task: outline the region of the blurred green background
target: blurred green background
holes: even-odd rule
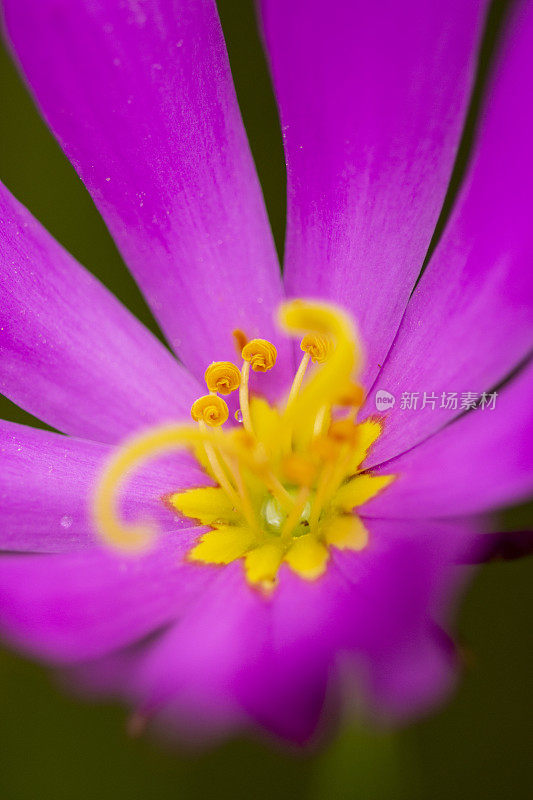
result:
[[[50,671],[0,650],[0,798],[8,800],[92,798],[259,798],[335,798],[448,800],[452,797],[531,798],[531,721],[533,717],[533,631],[530,622],[533,594],[533,560],[527,560],[490,564],[480,570],[463,603],[457,625],[457,637],[465,654],[464,678],[450,703],[429,717],[396,732],[376,731],[346,722],[338,736],[319,752],[295,754],[255,740],[232,741],[204,753],[175,752],[146,738],[130,739],[126,732],[127,710],[113,704],[89,705],[65,693]],[[39,117],[5,50],[0,51],[2,122],[0,134],[1,177],[11,190],[81,262],[107,284],[136,315],[157,332],[157,327],[81,183]],[[263,186],[279,251],[283,247],[285,177],[279,125],[268,76],[257,33],[251,1],[222,0],[219,5],[242,110]],[[502,3],[496,3],[486,39],[478,97],[498,28]],[[474,128],[477,106],[474,102],[454,182],[459,182]],[[0,417],[33,424],[40,424],[0,397]],[[511,523],[519,526],[524,511],[511,514]]]

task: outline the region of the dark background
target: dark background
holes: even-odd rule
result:
[[[519,800],[531,797],[531,721],[533,717],[532,632],[531,623],[533,560],[491,563],[480,570],[463,603],[456,628],[465,664],[461,685],[448,706],[400,731],[374,731],[346,721],[337,737],[319,752],[297,754],[252,739],[229,742],[211,751],[192,754],[168,749],[147,738],[131,739],[126,732],[127,711],[116,705],[89,705],[68,694],[50,671],[0,650],[0,797],[9,800],[92,798],[249,798],[335,798],[447,800],[451,797],[510,798]],[[122,262],[90,198],[37,113],[5,50],[0,51],[2,122],[0,134],[0,175],[11,190],[81,262],[105,282],[136,315],[157,332],[152,316]],[[285,176],[280,131],[270,84],[255,25],[252,3],[223,0],[219,5],[242,110],[264,190],[279,251],[283,248]],[[482,56],[477,89],[443,217],[444,222],[465,165],[475,128],[476,116],[505,4],[497,1],[493,6]],[[40,423],[0,397],[0,417],[32,424]],[[520,526],[526,512],[518,509],[509,516],[512,525]]]

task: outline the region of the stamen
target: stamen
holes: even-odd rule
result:
[[[249,385],[250,367],[257,372],[265,372],[271,369],[276,363],[277,353],[275,346],[267,340],[261,339],[253,339],[245,345],[242,351],[243,365],[241,371],[241,380],[239,394],[240,409],[242,416],[242,420],[245,430],[253,435],[253,429],[249,404]]]
[[[240,329],[235,329],[232,334],[234,341],[235,348],[237,353],[238,357],[242,357],[242,351],[248,341],[248,338],[244,332]]]
[[[268,489],[278,501],[285,510],[290,511],[294,505],[294,501],[291,496],[279,480],[271,470],[266,469],[263,473],[263,478]]]
[[[360,408],[364,401],[365,395],[363,387],[359,383],[351,382],[337,398],[334,405],[344,406],[342,407]]]
[[[101,477],[95,491],[94,504],[95,524],[100,536],[108,544],[119,549],[138,551],[149,545],[155,533],[153,524],[145,523],[121,523],[118,507],[118,495],[121,484],[132,470],[142,462],[176,449],[193,449],[200,446],[213,445],[213,431],[196,429],[187,424],[182,426],[163,426],[133,439],[130,443],[118,451],[108,464]],[[236,440],[221,436],[217,444],[218,449],[248,468],[259,477],[263,477],[263,469],[257,462],[253,451],[241,444]]]
[[[358,430],[351,416],[343,419],[335,420],[331,422],[328,433],[330,438],[334,441],[344,444],[348,444],[353,447],[358,443]]]
[[[298,524],[300,522],[301,516],[307,503],[310,493],[309,487],[302,487],[297,496],[294,505],[287,518],[281,532],[281,539],[287,539]]]
[[[306,333],[310,330],[333,341],[334,348],[323,368],[317,371],[303,389],[291,406],[286,408],[284,415],[286,424],[290,425],[301,415],[308,418],[311,411],[313,420],[318,411],[324,404],[333,405],[336,396],[350,383],[352,373],[360,364],[361,356],[354,327],[349,317],[338,310],[323,304],[297,300],[293,300],[281,306],[279,314],[280,323],[290,333]]]
[[[312,531],[317,531],[319,519],[327,496],[329,482],[334,471],[334,461],[325,462],[317,487],[316,493],[313,502],[309,522],[310,527]]]
[[[287,408],[293,404],[300,390],[306,371],[311,359],[311,355],[307,352],[303,356],[293,381],[287,402]]]
[[[247,488],[243,478],[239,462],[235,459],[228,459],[226,463],[234,479],[240,500],[240,505],[244,516],[255,533],[259,532],[259,528]]]
[[[250,364],[244,360],[241,371],[241,381],[239,391],[239,396],[240,412],[242,419],[242,423],[244,428],[249,434],[253,435],[253,429],[250,411],[249,398],[249,386]]]
[[[310,353],[305,352],[295,376],[292,384],[286,406],[285,413],[293,406],[299,393],[306,371],[311,359]],[[292,448],[293,428],[292,424],[287,424],[286,430],[284,434],[283,447],[284,454],[289,454]]]
[[[210,442],[205,441],[203,447],[213,474],[220,486],[226,493],[229,498],[237,508],[241,508],[241,504],[237,493],[234,488],[230,483],[225,473],[216,450]],[[206,423],[201,420],[198,422],[200,431],[207,433]]]
[[[328,407],[325,403],[319,410],[315,418],[313,429],[313,438],[319,437],[323,432],[324,427],[326,420],[328,412]]]
[[[254,451],[257,475],[258,473],[272,495],[276,498],[278,502],[285,510],[290,511],[294,504],[294,500],[273,471],[268,455],[262,443],[255,440],[255,447]],[[254,438],[250,440],[254,443]]]
[[[292,453],[283,460],[283,471],[287,479],[292,483],[299,486],[311,486],[315,479],[317,472],[317,468],[309,456],[304,456],[297,453]]]
[[[257,372],[265,372],[273,368],[276,362],[277,356],[277,351],[274,345],[267,340],[261,339],[253,339],[244,346],[242,352],[242,357],[245,362],[249,362],[253,370]]]
[[[192,419],[198,422],[204,422],[211,427],[217,427],[223,424],[227,421],[229,414],[228,406],[223,399],[214,394],[208,394],[197,399],[193,404],[191,410]]]
[[[214,445],[206,441],[204,445],[204,450],[214,476],[233,504],[239,509],[253,529],[257,531],[257,525],[248,494],[244,485],[238,464],[234,459],[225,461]],[[228,410],[227,403],[212,392],[211,394],[198,399],[192,406],[191,415],[197,421],[202,432],[207,433],[206,424],[214,427],[222,424],[228,419]],[[230,362],[214,362],[206,371],[206,380],[208,387],[222,384],[225,389],[233,385],[226,393],[232,391],[240,381],[240,372],[237,367]],[[235,482],[238,491],[233,487],[227,477],[224,467],[228,470]]]
[[[306,334],[301,341],[300,349],[305,353],[309,355],[313,362],[317,364],[321,364],[326,362],[332,349],[332,343],[329,337],[313,334]]]
[[[321,364],[325,363],[331,351],[331,341],[328,337],[312,334],[307,334],[301,341],[300,347],[304,354],[292,384],[287,401],[285,413],[290,410],[295,402],[301,388],[306,371],[310,361],[316,364]],[[287,453],[291,450],[293,432],[292,426],[288,423],[284,441],[284,452]]]
[[[205,372],[205,381],[210,392],[217,392],[224,395],[228,395],[239,387],[241,378],[240,370],[236,365],[228,361],[212,362],[207,368]]]
[[[290,407],[299,393],[306,371],[310,361],[316,364],[323,364],[327,359],[331,350],[331,341],[328,337],[311,334],[307,334],[301,341],[300,348],[304,353],[291,387],[286,407]]]
[[[351,460],[354,445],[349,440],[342,445],[339,455],[329,479],[323,499],[323,507],[327,504],[335,494],[345,479],[347,470]]]

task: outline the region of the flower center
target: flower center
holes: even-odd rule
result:
[[[275,406],[249,392],[250,371],[266,372],[275,367],[277,353],[273,344],[260,338],[248,341],[240,330],[234,336],[243,361],[240,368],[231,362],[213,362],[204,373],[209,393],[195,400],[190,413],[197,425],[157,429],[139,438],[117,454],[102,477],[96,496],[95,511],[98,529],[106,542],[123,547],[136,548],[148,542],[149,529],[121,524],[116,513],[117,487],[128,471],[146,458],[176,447],[190,448],[215,485],[175,492],[167,498],[176,510],[208,528],[188,555],[190,559],[209,564],[226,564],[242,558],[248,582],[272,588],[282,562],[305,579],[315,579],[326,570],[331,548],[360,550],[366,546],[369,536],[355,510],[388,485],[394,476],[374,476],[360,468],[370,447],[382,431],[378,419],[356,420],[365,393],[355,379],[360,363],[360,349],[350,317],[333,306],[296,300],[282,305],[279,316],[282,327],[291,334],[304,334],[300,344],[303,355],[284,403]],[[229,409],[222,396],[239,391],[238,427],[229,422]]]

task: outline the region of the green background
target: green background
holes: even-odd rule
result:
[[[227,743],[207,752],[194,753],[172,750],[147,738],[131,739],[126,732],[127,711],[116,704],[89,705],[68,694],[48,670],[0,650],[0,797],[8,800],[92,798],[283,798],[337,798],[447,800],[451,797],[510,798],[518,800],[531,797],[531,721],[533,717],[532,632],[531,623],[533,561],[493,563],[482,568],[467,593],[456,626],[465,668],[460,686],[450,703],[429,717],[394,732],[370,730],[347,721],[336,738],[318,752],[296,753],[251,738]],[[157,328],[85,190],[38,115],[5,50],[0,51],[2,122],[0,137],[1,179],[71,252],[116,293],[126,305],[157,333]],[[219,4],[241,106],[262,183],[278,248],[283,249],[285,177],[278,118],[250,3],[225,0]],[[467,160],[492,49],[497,35],[503,3],[495,3],[488,28],[477,89],[443,218],[443,223]],[[0,417],[38,425],[29,415],[0,398]],[[511,524],[519,526],[527,511],[519,510],[510,515]]]

